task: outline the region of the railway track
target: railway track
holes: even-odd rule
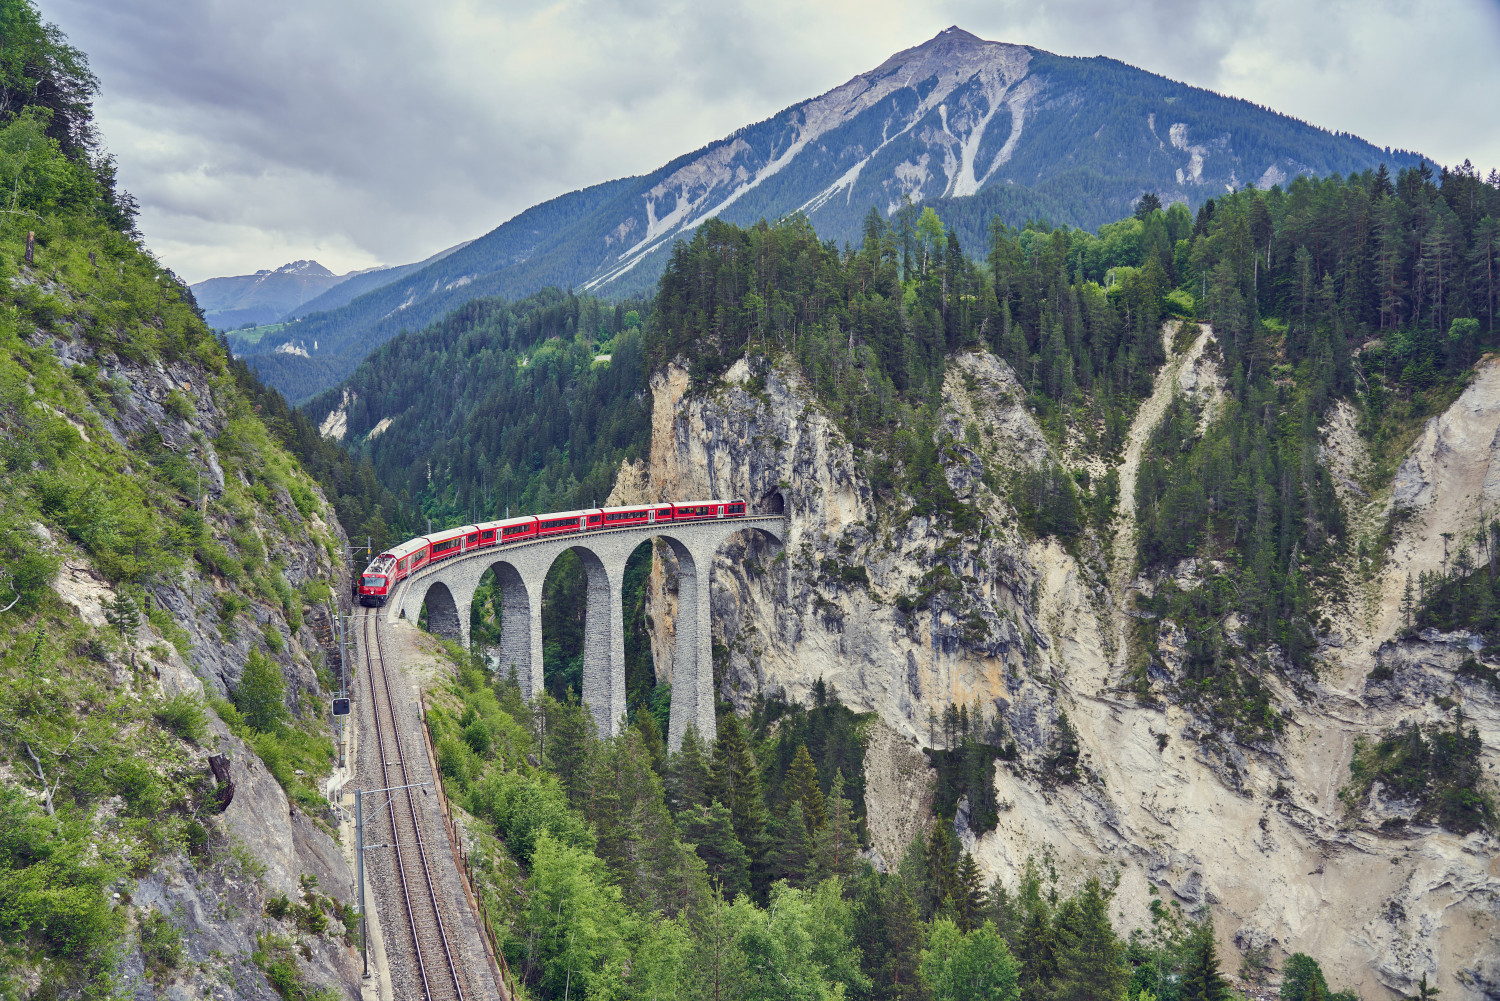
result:
[[[384,657],[377,616],[372,609],[363,615],[362,632],[364,657],[383,786],[390,788],[406,786],[393,792],[388,813],[399,902],[406,918],[405,925],[415,963],[414,978],[424,1001],[467,1001],[458,959],[458,950],[451,944],[439,900],[436,874],[428,857],[428,841],[424,834],[418,798],[422,793],[410,786],[424,780],[421,769],[409,769],[400,737],[401,732]]]

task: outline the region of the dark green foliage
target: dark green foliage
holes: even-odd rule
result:
[[[836,773],[843,773],[845,797],[852,803],[856,818],[864,818],[864,762],[865,740],[860,728],[863,718],[842,704],[835,689],[820,679],[813,684],[810,705],[788,702],[782,693],[757,701],[748,724],[753,739],[757,742],[756,757],[762,764],[762,779],[767,805],[780,812],[790,803],[792,769],[802,747],[816,770],[817,784],[827,812],[827,796]],[[804,777],[796,796],[810,795]]]
[[[1408,635],[1430,627],[1443,631],[1467,630],[1482,636],[1488,647],[1500,642],[1500,548],[1500,521],[1492,521],[1479,535],[1476,547],[1464,544],[1455,551],[1439,571],[1422,572],[1413,584],[1409,580],[1403,604]],[[1483,672],[1469,669],[1474,677],[1482,676]]]
[[[1077,781],[1081,776],[1078,765],[1080,750],[1077,733],[1064,711],[1060,710],[1056,726],[1050,739],[1043,765],[1045,777],[1051,782],[1061,784]]]
[[[252,648],[240,681],[234,692],[235,707],[240,711],[246,724],[257,731],[273,733],[280,729],[288,715],[284,700],[285,684],[279,665]]]
[[[560,702],[575,698],[582,692],[582,678],[587,604],[587,578],[580,558],[575,550],[567,550],[561,554],[548,571],[543,587],[542,613],[543,625],[543,671],[548,693]]]
[[[1312,1001],[1329,998],[1329,989],[1320,964],[1314,958],[1299,952],[1291,955],[1283,964],[1282,973],[1283,978],[1279,993],[1280,1001]]]
[[[1341,794],[1353,810],[1362,805],[1375,782],[1381,782],[1385,796],[1416,804],[1415,821],[1438,824],[1461,835],[1490,826],[1496,817],[1493,797],[1484,787],[1480,757],[1483,745],[1476,727],[1466,729],[1461,709],[1451,729],[1437,725],[1422,727],[1410,721],[1403,722],[1374,743],[1359,737],[1350,765],[1351,781]]]
[[[787,782],[784,791],[785,803],[789,811],[793,806],[798,807],[808,833],[824,826],[827,819],[823,794],[819,782],[817,770],[805,745],[799,744],[787,777]]]
[[[862,952],[862,968],[873,984],[871,997],[880,1001],[921,1001],[928,995],[920,974],[921,953],[924,945],[924,930],[916,905],[900,879],[866,869],[854,885],[855,940]]]
[[[1074,478],[1056,464],[1048,463],[1037,469],[1026,469],[1017,474],[1015,484],[1011,494],[1018,516],[1035,536],[1054,535],[1066,540],[1075,536],[1084,526],[1084,512]]]
[[[1131,976],[1124,962],[1124,946],[1109,923],[1108,904],[1114,894],[1095,877],[1089,879],[1075,897],[1077,907],[1070,914],[1070,920],[1058,929],[1058,982],[1053,990],[1054,1001],[1123,1001]],[[1217,996],[1203,1001],[1226,1001],[1225,997]]]
[[[730,713],[720,717],[718,724],[718,737],[713,748],[708,789],[709,797],[729,809],[735,834],[754,858],[759,858],[766,847],[765,831],[767,818],[760,772],[740,719],[736,714]],[[770,880],[765,878],[760,887],[769,885]],[[763,875],[769,875],[769,867],[763,867]]]
[[[690,724],[684,734],[680,751],[670,757],[665,777],[667,801],[674,813],[680,814],[710,803],[709,791],[711,778],[711,766],[708,754],[695,726]]]
[[[348,410],[349,441],[356,455],[369,458],[376,478],[419,509],[418,526],[430,515],[435,528],[518,514],[574,509],[604,502],[621,462],[643,456],[649,441],[649,400],[639,327],[644,303],[617,310],[593,298],[548,290],[515,303],[477,298],[425,330],[398,338],[375,352],[348,381],[356,398]],[[308,417],[317,422],[342,402],[342,394],[331,392],[307,404]],[[386,417],[393,422],[374,439],[368,433]],[[611,354],[608,362],[594,360],[601,353]]]
[[[1229,1001],[1232,995],[1231,988],[1219,968],[1212,918],[1202,922],[1194,931],[1190,939],[1188,958],[1184,968],[1179,997],[1183,1001]],[[1314,995],[1309,995],[1309,1001],[1323,1001]]]
[[[933,810],[936,816],[952,821],[955,817],[959,802],[967,799],[969,828],[979,835],[993,830],[998,822],[999,814],[994,785],[994,762],[1003,759],[1013,759],[1016,755],[1015,743],[1008,738],[1003,717],[996,715],[986,720],[982,705],[977,699],[972,707],[950,705],[945,708],[942,719],[943,739],[948,749],[930,749],[926,752],[937,772],[934,790]]]
[[[796,801],[790,804],[785,816],[770,818],[767,828],[767,837],[774,855],[775,872],[796,887],[807,883],[816,872],[816,860],[813,840],[810,836],[802,802]]]
[[[699,805],[678,815],[678,823],[685,841],[696,846],[697,855],[703,860],[709,877],[718,885],[726,898],[731,900],[750,889],[750,859],[743,846],[735,835],[729,810],[718,801],[708,806]]]

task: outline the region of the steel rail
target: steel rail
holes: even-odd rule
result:
[[[377,751],[380,755],[382,779],[386,786],[403,785],[414,838],[406,844],[415,845],[432,912],[435,929],[454,987],[454,993],[458,1001],[464,1000],[462,983],[443,922],[431,870],[427,860],[420,822],[399,735],[399,729],[379,629],[378,615],[367,611],[364,617],[365,656],[370,685],[372,709],[376,724]],[[419,926],[408,880],[408,857],[401,851],[403,840],[397,830],[396,805],[391,803],[392,846],[395,850],[396,864],[424,998],[434,1001],[431,984],[421,942],[422,932]],[[401,782],[391,782],[391,763],[386,753],[385,731],[386,719],[382,718],[378,696],[383,695]],[[379,663],[379,686],[375,677],[377,659]],[[373,622],[374,642],[370,640]]]

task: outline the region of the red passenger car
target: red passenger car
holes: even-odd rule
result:
[[[746,506],[743,500],[712,500],[708,501],[697,501],[673,505],[673,521],[690,521],[714,519],[729,517],[741,517],[745,515]]]

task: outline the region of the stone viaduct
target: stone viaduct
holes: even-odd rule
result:
[[[786,523],[782,516],[749,515],[741,518],[635,526],[523,541],[456,555],[418,570],[393,588],[383,612],[389,620],[417,621],[425,601],[431,631],[468,646],[471,602],[485,572],[493,568],[501,596],[500,670],[515,670],[526,698],[543,690],[542,586],[549,568],[565,550],[576,550],[588,575],[582,701],[588,706],[600,735],[617,736],[625,709],[625,668],[622,585],[628,557],[647,539],[662,539],[678,560],[678,605],[668,740],[670,749],[677,750],[690,723],[707,742],[716,736],[710,620],[709,579],[717,550],[735,533],[760,532],[784,544]]]

